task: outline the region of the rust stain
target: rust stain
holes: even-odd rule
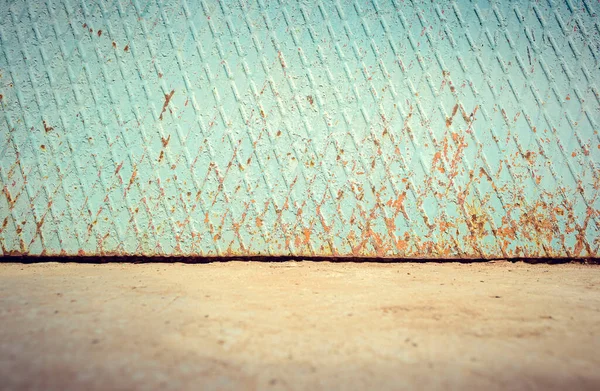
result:
[[[485,228],[485,225],[487,221],[487,217],[485,213],[479,205],[472,204],[472,205],[465,202],[464,206],[468,215],[468,219],[466,219],[467,226],[470,228],[471,234],[469,238],[470,244],[471,242],[474,247],[478,247],[476,241],[487,235],[487,232]]]
[[[401,251],[405,252],[408,247],[408,241],[406,240],[398,239],[397,242],[397,248]]]
[[[41,121],[43,122],[44,129],[46,133],[47,133],[53,130],[54,128],[48,125],[46,121],[45,120]]]
[[[590,245],[587,241],[586,237],[586,233],[590,219],[595,214],[593,208],[587,208],[586,212],[586,216],[583,224],[581,225],[577,224],[576,227],[577,232],[576,237],[576,243],[574,249],[575,256],[580,256],[584,248],[588,254],[593,254],[593,251]]]
[[[134,165],[133,171],[129,181],[128,188],[127,186],[126,192],[129,191],[129,190],[134,182],[137,176],[137,167],[138,166]]]
[[[310,95],[308,95],[307,98],[308,102],[312,105],[314,104],[314,101],[312,96]]]
[[[166,110],[171,99],[174,94],[174,88],[169,94],[165,94],[165,101],[160,115],[159,120],[162,120],[163,119],[163,115]]]
[[[450,127],[452,125],[453,119],[456,114],[458,110],[459,106],[458,104],[455,104],[454,108],[453,108],[451,117],[448,118],[447,116],[446,121],[446,127]]]
[[[434,157],[432,163],[432,167],[436,168],[440,173],[445,173],[445,169],[444,169],[442,164],[441,163],[439,167],[436,167],[437,163],[440,162],[441,162],[442,153],[439,151],[437,151],[434,155]]]
[[[281,51],[278,51],[278,57],[281,65],[284,70],[286,68],[286,64]]]
[[[438,225],[442,233],[446,233],[448,229],[456,227],[455,224],[445,220],[441,220]]]
[[[403,216],[407,219],[408,219],[408,215],[405,209],[404,203],[407,195],[406,191],[405,191],[400,194],[396,200],[392,200],[388,201],[387,205],[396,209],[396,214],[400,212],[402,212]]]
[[[124,51],[127,52],[129,51],[129,45],[128,44],[124,47]]]
[[[3,188],[3,191],[8,202],[11,206],[11,208],[13,204],[14,206],[15,199],[12,198],[8,189],[5,185]]]
[[[97,34],[99,38],[102,34],[102,30],[98,30]]]
[[[170,134],[167,138],[161,137],[161,139],[163,147],[167,147],[167,146],[169,143],[171,136]]]
[[[112,47],[116,49],[117,47],[117,45],[115,41],[112,42]]]
[[[529,151],[524,154],[524,158],[527,160],[529,164],[533,165],[535,161],[535,153]]]
[[[513,119],[513,122],[517,122],[518,118],[520,117],[521,113],[519,110],[515,115]]]
[[[158,159],[159,162],[163,162],[162,161],[164,157],[164,151],[161,150],[160,155]]]
[[[307,245],[310,243],[311,231],[309,228],[303,228],[304,242],[305,245]]]
[[[460,108],[461,110],[461,114],[465,123],[469,124],[471,119],[470,120],[470,116],[467,113],[463,106],[461,104]]]
[[[529,240],[535,240],[536,236],[540,236],[549,243],[554,236],[554,232],[556,221],[556,217],[552,214],[547,212],[549,211],[548,204],[542,201],[538,201],[534,205],[523,212],[519,220],[520,231],[523,236]]]
[[[480,178],[484,176],[486,177],[488,181],[493,182],[491,177],[483,167],[481,167],[479,176]]]

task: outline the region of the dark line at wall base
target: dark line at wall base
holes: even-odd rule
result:
[[[522,258],[462,259],[450,258],[446,259],[434,258],[395,258],[341,257],[271,256],[237,256],[215,257],[170,256],[51,256],[19,255],[15,256],[0,256],[0,262],[32,263],[54,262],[63,263],[88,263],[93,264],[116,263],[174,263],[197,264],[237,261],[250,262],[277,262],[300,261],[327,262],[374,263],[479,263],[499,261],[518,262],[522,261],[531,264],[560,264],[571,263],[600,265],[600,258]]]

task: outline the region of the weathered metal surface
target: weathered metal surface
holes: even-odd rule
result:
[[[600,158],[600,98],[599,94],[600,4],[593,0],[437,1],[422,0],[300,1],[145,1],[5,0],[0,2],[0,223],[3,254],[90,255],[272,255],[449,258],[542,257],[598,257]]]

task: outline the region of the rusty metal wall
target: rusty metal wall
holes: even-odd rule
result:
[[[85,255],[199,255],[206,256],[271,255],[445,258],[547,257],[598,257],[599,236],[600,80],[600,2],[591,0],[411,0],[334,0],[290,1],[244,0],[104,0],[0,0],[0,243],[4,254]]]

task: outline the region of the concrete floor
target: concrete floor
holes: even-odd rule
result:
[[[503,262],[475,264],[392,264],[305,262],[267,263],[228,262],[199,265],[169,264],[0,264],[0,390],[60,390],[147,389],[193,390],[204,389],[545,389],[600,389],[600,266],[580,265],[533,265]]]

